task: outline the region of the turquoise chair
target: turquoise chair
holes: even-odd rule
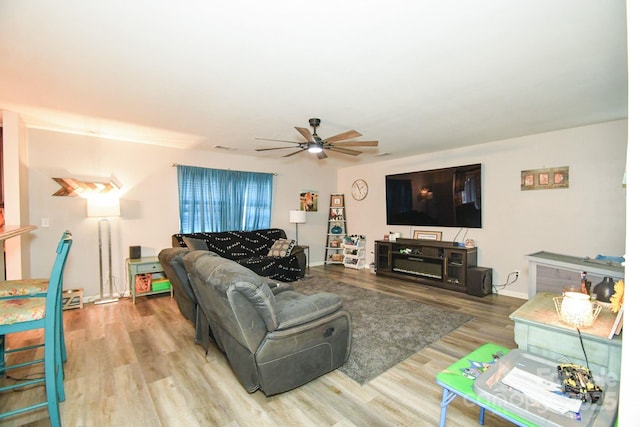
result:
[[[12,298],[39,297],[45,297],[49,286],[49,278],[35,278],[33,279],[17,279],[0,281],[0,300]],[[64,341],[62,339],[62,347],[63,361],[66,362],[67,358],[66,349]],[[62,233],[61,241],[65,239],[67,231]],[[0,368],[4,367],[4,360],[0,360]],[[23,348],[26,349],[42,346],[45,344],[39,344],[41,345]],[[61,319],[60,320],[62,323],[62,312],[60,312]],[[64,335],[64,330],[62,330],[62,334]]]
[[[33,279],[26,279],[4,280],[0,281],[0,299],[15,298],[19,298],[31,296],[44,296],[46,295],[49,283],[49,278],[37,278]],[[64,240],[68,231],[64,231],[60,240]]]
[[[62,282],[64,269],[72,241],[71,232],[65,232],[57,247],[57,254],[49,280],[46,296],[42,297],[29,296],[22,298],[12,298],[0,299],[0,360],[4,363],[5,355],[28,349],[34,346],[11,350],[5,348],[7,334],[22,332],[37,329],[44,329],[44,358],[0,367],[0,371],[3,375],[7,371],[39,363],[44,363],[44,377],[25,381],[12,385],[0,387],[0,393],[43,383],[46,391],[46,401],[5,412],[0,414],[0,420],[29,411],[46,407],[48,408],[50,422],[52,427],[57,427],[61,425],[60,419],[59,402],[65,400],[62,365],[63,361],[63,343],[64,339],[62,327]]]

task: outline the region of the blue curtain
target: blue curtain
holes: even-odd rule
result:
[[[178,176],[180,223],[180,233],[229,231],[236,230],[252,230],[270,228],[272,197],[273,174],[267,173],[258,173],[213,169],[178,165]]]

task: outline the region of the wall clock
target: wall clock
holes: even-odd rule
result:
[[[351,193],[353,198],[358,201],[363,200],[367,196],[368,192],[368,185],[366,181],[362,179],[356,179],[353,183],[351,189]]]

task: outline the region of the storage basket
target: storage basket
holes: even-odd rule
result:
[[[143,274],[137,274],[135,279],[136,293],[142,293],[151,292],[152,273],[145,273]]]

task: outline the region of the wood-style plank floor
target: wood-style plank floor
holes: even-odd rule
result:
[[[513,322],[507,317],[525,301],[495,294],[482,298],[378,276],[366,270],[356,270],[334,265],[313,267],[309,274],[471,314],[474,319],[366,384],[360,385],[339,371],[334,371],[290,392],[268,398],[261,392],[247,393],[237,381],[224,356],[213,345],[208,355],[193,342],[194,328],[180,313],[174,300],[167,295],[139,298],[134,306],[129,298],[105,305],[86,304],[84,308],[65,311],[64,316],[68,360],[65,366],[66,401],[61,404],[63,426],[426,426],[438,425],[442,392],[435,380],[436,374],[483,343],[490,341],[514,349]],[[457,397],[448,407],[447,427],[477,425],[479,409]],[[0,410],[45,396],[41,385],[25,391],[0,394]],[[48,412],[44,409],[0,422],[0,426],[48,426]],[[38,333],[12,335],[9,339],[9,346],[39,339]],[[487,412],[485,426],[507,426],[511,424]],[[41,367],[30,372],[11,372],[16,377],[41,374]],[[3,378],[2,384],[12,380]]]

